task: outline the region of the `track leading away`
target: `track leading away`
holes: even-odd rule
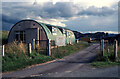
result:
[[[72,54],[63,58],[64,59],[60,59],[50,63],[34,66],[29,68],[27,68],[23,69],[25,70],[21,70],[14,72],[3,74],[3,77],[117,77],[118,75],[118,67],[116,66],[117,67],[106,68],[98,69],[94,68],[89,65],[90,62],[93,61],[96,56],[97,53],[96,53],[99,48],[99,44],[94,44],[85,49],[74,54]],[[112,73],[109,73],[110,72]]]

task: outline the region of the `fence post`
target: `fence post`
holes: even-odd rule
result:
[[[37,45],[39,45],[39,28],[37,28]]]
[[[104,39],[102,39],[101,42],[101,55],[104,56]]]
[[[79,41],[80,40],[76,39],[76,43],[79,43]]]
[[[5,56],[4,52],[5,48],[5,45],[3,45],[2,48],[2,56]]]
[[[107,53],[109,53],[109,47],[107,50]]]
[[[114,54],[115,62],[117,57],[118,57],[117,52],[118,46],[117,48],[118,44],[118,43],[116,39],[115,38],[114,49]]]
[[[31,48],[31,43],[28,43],[28,51],[29,55],[32,53]]]
[[[48,42],[48,56],[51,56],[51,39],[49,39]]]
[[[35,48],[35,39],[32,39],[32,50],[36,49]]]
[[[100,53],[101,51],[101,39],[100,41]]]

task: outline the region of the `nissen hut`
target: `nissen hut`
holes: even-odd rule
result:
[[[63,46],[67,44],[70,44],[75,43],[75,37],[74,33],[70,30],[69,29],[57,26],[55,26],[48,24],[43,23],[35,21],[36,20],[23,20],[21,21],[20,21],[14,25],[11,29],[9,33],[8,40],[9,43],[15,41],[15,40],[17,41],[21,41],[27,44],[28,43],[32,43],[33,39],[35,39],[35,42],[38,43],[42,43],[42,41],[44,41],[51,40],[52,44],[56,45],[57,46]]]

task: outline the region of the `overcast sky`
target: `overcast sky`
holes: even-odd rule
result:
[[[39,2],[38,0],[28,0],[31,2],[29,2],[25,0],[25,2],[10,2],[9,0],[5,0],[7,1],[2,2],[2,14],[0,11],[0,13],[2,16],[2,22],[3,30],[10,30],[11,27],[17,22],[24,19],[32,19],[40,22],[47,23],[64,27],[81,32],[92,32],[103,31],[107,31],[111,33],[114,32],[114,33],[118,32],[118,1],[120,0],[84,0],[86,1],[80,0],[64,1],[62,0],[63,2],[57,0],[50,2],[52,1],[41,2],[43,1]]]

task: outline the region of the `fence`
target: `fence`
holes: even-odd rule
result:
[[[33,43],[27,43],[29,44],[25,45],[25,49],[27,49],[27,51],[29,54],[29,55],[33,52],[31,51],[35,51],[41,54],[47,55],[50,56],[51,54],[51,46],[54,46],[55,44],[55,42],[50,40],[37,40],[33,39],[32,42]],[[2,48],[2,56],[5,56],[5,51],[7,47],[9,44],[7,45],[3,45]],[[13,47],[13,46],[12,45],[12,47]],[[19,47],[19,49],[20,49],[20,48]]]
[[[106,40],[102,39],[100,42],[100,46],[101,56],[104,56],[106,51],[106,54],[107,52],[108,54],[113,47],[114,58],[115,62],[118,57],[118,41],[117,40],[113,40],[115,41],[113,42]]]
[[[48,55],[48,40],[35,40],[35,42],[31,45],[34,45],[32,46],[36,48],[33,48],[35,51],[41,53],[39,54],[43,54]]]
[[[50,40],[37,40],[33,39],[32,42],[33,43],[27,43],[29,44],[25,45],[25,47],[27,50],[29,54],[29,55],[33,52],[31,51],[35,51],[41,54],[42,54],[46,55],[51,56],[51,49],[59,47],[55,45],[55,41],[53,40],[48,39]],[[7,45],[3,45],[2,48],[2,56],[5,56],[5,49],[6,47],[5,46]],[[78,41],[77,42],[78,44]]]

